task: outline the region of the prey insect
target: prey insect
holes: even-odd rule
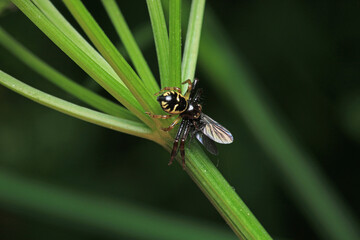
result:
[[[215,142],[223,144],[229,144],[233,142],[233,137],[230,132],[218,123],[202,112],[202,107],[200,103],[200,98],[202,93],[202,89],[197,89],[198,79],[194,79],[193,83],[188,79],[181,84],[188,84],[188,89],[184,95],[181,94],[181,89],[176,87],[165,87],[155,94],[159,103],[164,111],[170,115],[155,115],[149,112],[146,112],[150,117],[155,118],[167,119],[172,117],[177,116],[170,126],[161,130],[168,131],[173,129],[177,124],[181,122],[173,144],[169,165],[171,165],[177,153],[179,147],[182,160],[183,169],[185,169],[185,142],[189,135],[192,139],[195,136],[200,143],[212,154],[217,155],[218,151]],[[180,142],[180,148],[179,145],[179,140]]]

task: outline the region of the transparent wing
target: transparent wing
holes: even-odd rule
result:
[[[198,140],[210,153],[214,155],[218,155],[218,151],[216,146],[214,142],[215,141],[213,141],[201,132],[197,132],[195,135]]]
[[[225,128],[205,114],[202,114],[201,119],[201,120],[203,124],[202,132],[208,137],[212,140],[218,143],[225,144],[229,144],[233,142],[233,137],[231,133]]]

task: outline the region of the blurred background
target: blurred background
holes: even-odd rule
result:
[[[201,79],[201,84],[204,89],[204,111],[231,131],[236,139],[232,145],[218,146],[221,155],[211,158],[272,237],[279,239],[324,239],[307,216],[306,207],[296,202],[291,187],[284,185],[285,178],[281,168],[259,141],[259,131],[255,132],[244,114],[235,107],[231,93],[220,87],[222,81],[232,83],[214,74],[206,60],[213,52],[222,52],[223,47],[230,49],[244,69],[250,73],[252,83],[282,128],[304,152],[310,162],[317,166],[354,216],[358,219],[360,202],[358,164],[360,157],[360,30],[360,1],[287,1],[276,0],[266,2],[258,1],[207,1],[204,30],[220,28],[219,37],[225,39],[212,49],[205,33],[201,43],[208,47],[201,49],[196,76]],[[137,229],[136,225],[114,232],[84,216],[105,217],[104,211],[115,209],[144,209],[150,218],[160,215],[165,219],[175,219],[184,224],[214,229],[225,236],[232,235],[231,231],[206,198],[178,164],[168,167],[169,154],[154,143],[93,125],[46,108],[0,86],[0,189],[10,189],[12,196],[28,196],[23,199],[9,197],[0,191],[0,239],[152,239],[128,233],[129,229]],[[0,25],[25,46],[49,64],[77,82],[112,99],[101,89],[19,11],[14,7],[3,10],[0,17]],[[119,1],[119,5],[130,27],[135,34],[154,73],[158,77],[156,54],[145,2]],[[0,46],[0,66],[1,70],[34,87],[72,102],[82,104],[41,77]],[[120,42],[100,2],[92,1],[85,4],[114,43]],[[73,204],[65,214],[47,205],[48,201]],[[80,29],[61,2],[55,4],[75,27]],[[133,214],[123,211],[123,218],[130,219]],[[216,17],[216,27],[209,19],[210,14]],[[89,208],[84,207],[80,199],[89,204]],[[217,59],[220,67],[224,59]],[[237,81],[235,72],[232,81]],[[224,78],[232,76],[230,71]]]

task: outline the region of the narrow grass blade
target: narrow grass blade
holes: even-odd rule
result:
[[[205,4],[205,0],[193,0],[192,2],[190,14],[187,31],[183,57],[182,64],[182,72],[181,81],[184,81],[188,79],[194,80],[195,75],[196,66],[201,33]],[[184,93],[187,88],[187,84],[181,86]]]
[[[72,40],[55,26],[49,20],[31,1],[13,0],[13,2],[27,17],[76,63],[106,90],[140,119],[149,126],[153,126],[153,121],[149,117],[144,115],[144,110],[130,92],[118,78],[114,78],[106,69],[106,67],[96,60],[80,47],[81,43],[77,43],[74,39]]]
[[[138,44],[138,45],[142,51],[152,46],[154,46],[153,37],[152,31],[150,23],[139,24],[139,26],[136,26],[134,30],[134,37]],[[97,84],[90,77],[85,80],[84,85],[86,87],[94,92],[98,92],[101,87],[101,86]],[[125,59],[129,59],[129,56],[124,46],[125,45],[118,43],[120,44],[116,44],[117,50],[118,48],[120,52],[124,57]]]
[[[181,0],[171,0],[169,3],[169,70],[169,77],[168,86],[181,87]]]
[[[45,62],[36,56],[13,38],[3,29],[0,26],[0,43],[13,54],[39,74],[65,91],[71,94],[93,107],[105,113],[116,116],[122,118],[135,121],[138,120],[131,112],[124,108],[104,98],[97,94],[92,92],[71,80],[50,66]]]
[[[38,90],[28,85],[21,82],[0,70],[0,84],[34,101],[51,108],[66,114],[88,122],[92,123],[118,131],[143,138],[152,139],[152,131],[145,124],[138,122],[123,119],[99,112],[83,107],[77,105],[58,98]]]
[[[143,81],[145,86],[150,93],[155,93],[159,91],[159,87],[146,61],[141,52],[139,47],[134,38],[125,20],[123,15],[115,1],[116,0],[101,0],[114,26],[132,61],[140,77]]]
[[[94,19],[80,0],[64,0],[64,3],[96,47],[113,68],[118,75],[123,81],[133,95],[141,105],[144,110],[153,112],[162,111],[158,103],[150,92],[145,88],[144,84],[135,72],[122,56],[116,48],[111,42]]]
[[[189,175],[203,192],[233,230],[238,237],[242,239],[253,240],[267,240],[271,238],[266,231],[250,211],[231,186],[224,178],[216,167],[206,155],[197,142],[192,142],[189,148],[186,146],[186,170]],[[170,152],[173,146],[168,144],[167,149]],[[180,156],[177,161],[181,161]]]
[[[209,78],[219,90],[225,92],[230,99],[235,111],[244,118],[250,128],[260,143],[268,153],[283,176],[285,185],[297,204],[312,225],[314,230],[325,239],[331,239],[335,240],[346,239],[351,240],[360,239],[359,227],[352,213],[315,163],[314,158],[295,143],[289,133],[294,131],[286,130],[284,125],[280,124],[279,115],[270,111],[269,101],[265,101],[259,93],[259,90],[255,83],[255,78],[244,63],[234,52],[235,47],[227,37],[212,15],[208,12],[206,24],[203,33],[203,40],[200,47],[199,60],[200,64],[208,74]]]
[[[165,21],[164,13],[162,7],[161,0],[147,0],[147,4],[152,26],[157,55],[160,75],[161,83],[161,87],[172,86],[168,84],[170,80],[169,75],[169,40],[166,22]]]
[[[88,232],[93,233],[104,238],[117,236],[120,239],[148,239],[167,240],[171,239],[178,240],[197,240],[201,239],[212,240],[234,240],[236,239],[232,234],[215,225],[206,224],[189,219],[179,218],[179,216],[162,213],[158,210],[136,205],[129,202],[119,201],[115,201],[106,198],[80,193],[19,176],[3,169],[0,169],[0,203],[9,211],[13,211],[17,214],[29,216],[35,220],[44,221],[44,220],[56,223],[66,222],[71,224],[72,228],[85,228]]]
[[[73,43],[92,59],[96,62],[109,74],[120,83],[125,86],[125,85],[105,59],[94,49],[94,47],[89,44],[77,31],[63,16],[50,1],[36,0],[31,0],[49,20],[52,24],[58,28],[64,35],[68,37],[69,40],[73,41]]]

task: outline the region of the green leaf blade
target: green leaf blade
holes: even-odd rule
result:
[[[165,21],[164,13],[162,7],[161,0],[147,0],[147,4],[151,22],[152,26],[155,43],[158,61],[160,75],[161,83],[162,88],[169,86],[171,86],[169,82],[170,81],[169,64],[169,40],[166,22]]]
[[[265,230],[231,186],[225,179],[214,164],[211,161],[204,152],[199,144],[193,142],[190,147],[186,147],[186,171],[222,216],[238,237],[242,239],[246,239],[257,240],[257,239],[268,240],[272,239]],[[172,147],[171,143],[166,147],[170,153]],[[177,161],[181,162],[180,156]]]
[[[181,80],[182,82],[188,79],[194,80],[197,61],[201,33],[205,6],[205,0],[193,0],[192,2],[186,38],[182,63],[182,73]],[[184,94],[187,88],[187,84],[184,85],[182,85],[182,90]]]
[[[133,114],[126,109],[104,98],[97,94],[92,92],[71,80],[50,66],[27,49],[9,35],[5,30],[0,27],[0,43],[13,54],[35,71],[51,82],[56,85],[60,88],[78,98],[84,102],[95,108],[108,114],[134,121],[138,120]]]
[[[128,53],[140,77],[144,82],[145,87],[147,88],[149,92],[154,93],[159,92],[159,87],[146,61],[127,24],[123,15],[118,6],[114,0],[102,0],[103,5],[105,8],[116,30]]]
[[[80,0],[73,1],[69,0],[64,0],[64,3],[96,47],[113,68],[118,75],[123,81],[130,91],[140,104],[144,110],[153,112],[160,111],[160,106],[154,98],[145,87],[144,84],[135,72],[122,56],[116,48],[111,42],[94,19]]]
[[[4,72],[0,70],[0,84],[34,101],[51,108],[66,114],[100,126],[106,127],[111,129],[132,135],[149,139],[152,139],[152,131],[145,124],[138,122],[123,119],[99,112],[83,107],[77,105],[58,98],[38,90],[12,77]]]
[[[103,69],[121,84],[125,86],[121,79],[120,79],[112,68],[104,58],[84,39],[77,31],[63,16],[50,1],[37,0],[33,0],[34,3],[49,20],[56,27],[69,39],[79,48],[90,57],[93,61],[98,63]]]
[[[169,76],[170,78],[167,84],[170,87],[181,87],[181,0],[171,0],[169,3],[169,61]]]

